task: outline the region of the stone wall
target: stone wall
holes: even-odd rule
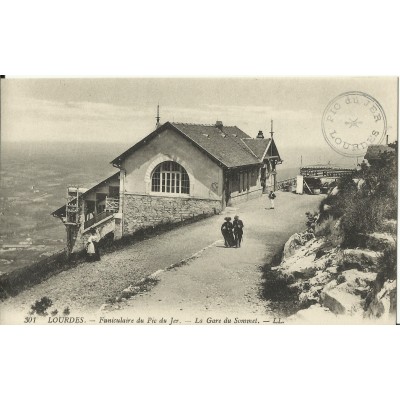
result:
[[[128,235],[140,229],[158,225],[182,221],[200,215],[213,215],[220,212],[222,208],[221,201],[217,200],[202,199],[179,197],[154,196],[133,194],[125,194],[124,199],[123,232],[123,236]]]

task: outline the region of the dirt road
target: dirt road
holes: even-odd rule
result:
[[[199,256],[176,270],[167,271],[160,275],[160,282],[149,292],[136,296],[125,303],[122,309],[108,314],[128,315],[160,315],[168,312],[169,316],[179,315],[183,322],[196,311],[196,316],[211,315],[222,316],[228,312],[237,315],[264,315],[267,304],[258,297],[261,274],[258,266],[268,261],[282,246],[291,234],[304,229],[305,212],[316,209],[321,199],[319,196],[299,196],[289,193],[278,192],[275,210],[266,209],[269,205],[266,196],[242,204],[234,209],[227,209],[223,214],[160,235],[125,248],[117,252],[104,255],[99,263],[82,263],[75,268],[61,273],[5,302],[0,304],[0,320],[21,323],[21,315],[26,315],[34,302],[44,296],[49,297],[53,302],[52,310],[56,309],[60,312],[68,306],[72,316],[96,312],[108,298],[117,296],[123,289],[158,270],[167,268],[171,265],[189,257],[207,247]],[[245,225],[243,246],[239,249],[225,249],[221,240],[220,226],[226,214],[233,217],[238,212]]]
[[[235,209],[228,209],[226,214],[233,216],[237,213],[244,222],[245,226],[244,242],[241,248],[225,248],[221,239],[209,246],[186,264],[173,270],[166,271],[157,276],[159,282],[149,291],[133,297],[123,304],[120,309],[109,312],[105,318],[132,317],[159,320],[163,318],[169,322],[173,319],[180,323],[192,323],[196,322],[209,323],[221,323],[228,317],[232,323],[240,323],[251,320],[260,323],[270,321],[273,317],[269,310],[268,303],[259,297],[261,278],[260,266],[268,262],[281,248],[291,234],[305,229],[305,212],[316,208],[321,199],[316,196],[298,196],[288,193],[279,193],[274,211],[265,207],[269,205],[266,196],[239,206]],[[220,223],[222,218],[217,218]]]

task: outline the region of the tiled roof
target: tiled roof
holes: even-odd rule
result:
[[[368,160],[376,160],[380,158],[382,154],[386,152],[389,153],[395,152],[396,151],[392,148],[386,145],[370,145],[367,150],[367,152],[364,158]]]
[[[236,126],[224,126],[221,130],[214,125],[200,125],[181,123],[171,123],[175,127],[203,149],[227,167],[234,167],[259,163],[260,159],[256,158],[252,151],[245,145],[242,139],[250,137]]]
[[[112,161],[113,166],[119,166],[124,159],[131,154],[143,144],[150,140],[156,135],[167,129],[172,129],[181,134],[206,153],[215,161],[229,168],[258,164],[262,162],[262,157],[271,139],[253,139],[244,132],[235,126],[223,126],[220,128],[215,125],[195,124],[172,122],[167,122],[123,153]]]
[[[257,157],[257,158],[262,159],[267,148],[271,140],[270,138],[266,139],[256,138],[258,139],[250,138],[244,138],[243,140],[244,142],[252,151]]]

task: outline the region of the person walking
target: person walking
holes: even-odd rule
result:
[[[243,235],[243,231],[244,225],[242,220],[240,220],[238,215],[237,214],[234,218],[233,225],[232,223],[233,227],[234,236],[236,247],[241,247],[241,244]]]
[[[268,198],[269,196],[271,207],[269,208],[274,209],[274,200],[276,197],[276,196],[273,190],[271,190],[271,193],[270,191]]]
[[[225,246],[226,247],[231,247],[234,245],[233,228],[233,224],[229,221],[231,221],[231,217],[226,217],[223,219],[226,221],[222,224],[221,228],[221,232],[224,238]]]

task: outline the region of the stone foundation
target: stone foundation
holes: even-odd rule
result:
[[[201,215],[213,215],[221,212],[222,205],[220,200],[188,198],[155,196],[131,194],[125,194],[124,199],[123,228],[123,236],[131,234],[140,229],[163,224],[178,222]]]

